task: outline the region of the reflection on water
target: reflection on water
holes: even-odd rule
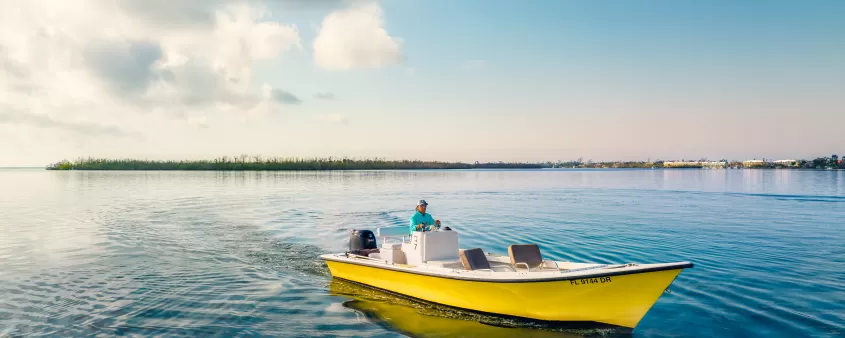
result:
[[[631,331],[623,328],[567,328],[526,320],[507,318],[477,313],[417,300],[405,297],[334,277],[329,284],[329,294],[351,298],[341,303],[344,307],[359,312],[375,323],[413,337],[559,337],[606,336],[629,336]]]
[[[460,245],[503,254],[512,243],[538,243],[548,259],[598,263],[692,261],[697,267],[684,271],[673,285],[672,294],[662,296],[633,332],[633,336],[784,337],[832,337],[845,335],[845,257],[843,223],[845,216],[845,171],[669,170],[539,170],[300,172],[68,172],[0,169],[0,336],[201,336],[392,337],[402,334],[421,336],[521,336],[616,335],[616,330],[575,330],[477,314],[410,300],[365,288],[348,291],[334,282],[318,255],[345,250],[350,229],[405,225],[417,200],[427,199],[432,214],[460,233]]]

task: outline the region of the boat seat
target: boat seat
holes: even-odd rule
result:
[[[556,265],[552,268],[558,270],[557,263],[550,261],[544,260],[538,245],[536,244],[516,244],[508,246],[508,249],[511,263],[515,269],[518,265],[524,266],[530,271],[533,269],[539,269],[541,270],[546,267],[547,261]]]
[[[460,253],[460,260],[465,270],[492,270],[489,262],[487,259],[485,254],[482,249],[478,248],[474,248],[472,249],[462,250]]]

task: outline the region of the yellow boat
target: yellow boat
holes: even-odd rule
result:
[[[375,233],[368,230],[353,230],[349,252],[322,255],[334,277],[340,278],[426,301],[469,310],[497,315],[555,322],[599,323],[633,329],[684,268],[694,267],[690,262],[650,264],[599,264],[544,260],[537,245],[510,245],[507,256],[488,253],[478,248],[459,250],[457,231],[413,232],[410,236],[406,227],[377,228]],[[401,243],[386,243],[386,238],[402,237]],[[383,245],[376,245],[376,237],[381,237]]]

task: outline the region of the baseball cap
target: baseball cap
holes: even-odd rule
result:
[[[427,206],[427,202],[425,200],[421,200],[418,202],[418,206]]]

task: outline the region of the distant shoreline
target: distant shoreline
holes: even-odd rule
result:
[[[605,162],[580,161],[559,162],[476,162],[472,163],[437,161],[371,159],[328,158],[309,158],[279,157],[269,158],[241,156],[235,157],[222,157],[211,160],[193,160],[173,161],[126,159],[100,159],[90,158],[71,161],[66,160],[48,165],[45,170],[108,170],[131,171],[310,171],[333,170],[456,170],[479,169],[706,169],[710,170],[727,169],[783,169],[806,170],[828,170],[845,169],[845,161],[840,160],[835,156],[810,160],[769,161],[757,160],[739,162],[735,161],[627,161]]]
[[[329,158],[314,158],[310,159],[292,158],[275,158],[265,159],[256,157],[250,158],[245,157],[233,158],[224,157],[213,160],[185,161],[160,161],[125,159],[83,159],[75,161],[63,161],[46,166],[46,170],[118,170],[171,171],[175,170],[184,171],[308,171],[331,170],[439,170],[450,169],[454,170],[465,169],[538,169],[543,168],[544,164],[534,163],[502,162],[488,163],[475,163],[403,160],[363,159]]]

